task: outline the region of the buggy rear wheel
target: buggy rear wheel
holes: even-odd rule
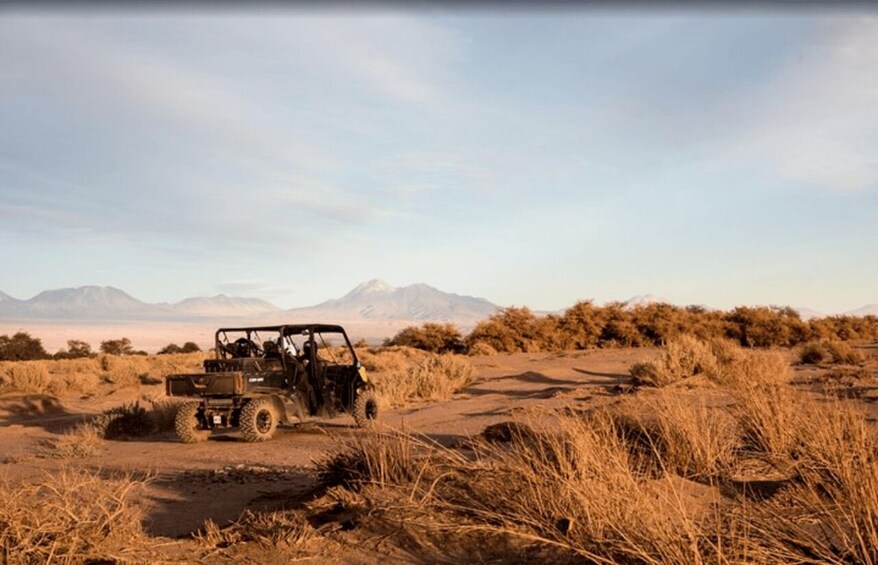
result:
[[[353,416],[357,425],[362,428],[369,428],[373,426],[379,415],[379,405],[377,396],[373,390],[369,389],[361,389],[358,393],[353,409]]]
[[[272,437],[276,429],[278,422],[278,413],[271,398],[263,398],[252,399],[241,409],[240,416],[240,430],[245,440],[249,442],[257,442],[266,441]]]
[[[201,420],[198,413],[200,409],[201,402],[187,402],[180,405],[175,417],[175,431],[178,438],[184,443],[197,443],[207,440],[210,434],[210,430],[203,428]]]

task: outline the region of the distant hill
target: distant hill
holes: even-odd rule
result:
[[[397,288],[381,280],[376,279],[360,284],[341,298],[329,300],[312,307],[287,310],[286,313],[298,319],[347,321],[358,320],[388,321],[397,320],[408,320],[414,322],[452,322],[466,325],[485,318],[495,312],[499,307],[485,299],[444,292],[425,284],[414,284]]]
[[[230,297],[222,294],[211,297],[196,297],[183,300],[170,306],[173,311],[182,314],[206,317],[223,317],[256,316],[279,312],[280,308],[262,299],[251,298]]]
[[[69,288],[43,291],[29,300],[11,299],[0,301],[0,316],[7,318],[68,319],[132,319],[153,315],[155,306],[144,303],[132,297],[123,291],[112,287],[85,286],[77,288]]]
[[[869,315],[878,316],[878,304],[870,304],[854,310],[845,313],[846,315],[857,316],[865,316]]]
[[[646,294],[644,295],[637,295],[624,302],[624,307],[627,309],[659,303],[670,304],[672,303],[666,299],[650,294]]]
[[[821,312],[808,308],[802,307],[800,308],[793,308],[799,315],[802,320],[807,321],[811,319],[825,317],[826,315]]]

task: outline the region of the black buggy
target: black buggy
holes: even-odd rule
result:
[[[373,386],[369,381],[343,328],[337,325],[319,324],[293,324],[274,326],[220,329],[216,332],[215,358],[204,360],[204,373],[171,375],[166,378],[166,395],[174,397],[190,397],[196,400],[181,404],[176,416],[175,429],[181,441],[191,443],[206,440],[212,430],[238,428],[247,441],[265,441],[273,435],[279,422],[289,423],[315,416],[331,417],[340,412],[350,413],[360,427],[370,427],[378,415],[378,403]]]

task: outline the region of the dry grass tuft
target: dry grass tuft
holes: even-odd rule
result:
[[[659,387],[666,386],[684,379],[703,374],[710,378],[716,375],[718,368],[718,360],[711,347],[708,343],[690,335],[684,335],[675,340],[668,343],[658,360],[651,362],[635,364],[630,370],[635,383],[640,386],[650,386]]]
[[[221,549],[244,543],[254,543],[267,548],[297,548],[303,546],[316,537],[316,533],[302,513],[287,511],[256,513],[246,510],[237,521],[221,529],[213,520],[207,520],[203,528],[195,534],[195,539],[203,546],[213,549]]]
[[[646,400],[633,399],[624,408],[621,421],[616,415],[618,425],[624,427],[627,439],[638,443],[639,453],[645,453],[647,460],[660,471],[674,473],[687,478],[702,480],[712,480],[727,476],[734,463],[739,444],[738,424],[723,406],[711,406],[703,394],[693,394],[675,390],[671,393],[666,391]]]
[[[7,481],[0,482],[0,546],[10,563],[45,563],[128,562],[127,550],[134,547],[143,547],[146,539],[141,526],[141,512],[137,503],[146,481],[123,475],[105,478],[94,472],[63,470],[53,474],[48,474],[32,483],[14,484]]]
[[[0,364],[0,388],[23,392],[31,392],[35,393],[50,392],[52,382],[44,362],[36,361],[28,361],[26,362],[17,362],[13,363],[9,362]]]
[[[717,339],[706,341],[690,336],[683,336],[664,347],[658,360],[634,364],[629,370],[635,385],[640,386],[663,387],[701,375],[715,383],[735,388],[752,383],[782,383],[789,379],[789,363],[782,354],[774,351],[745,350],[728,340]]]
[[[71,458],[90,457],[99,454],[104,445],[104,430],[94,422],[81,422],[71,429],[66,431],[56,438],[45,440],[42,445],[43,449],[41,455],[46,457],[66,459]]]
[[[383,399],[393,405],[401,405],[412,400],[439,400],[448,398],[474,382],[476,377],[475,369],[466,357],[453,354],[428,354],[416,364],[407,366],[404,370],[391,370],[375,375],[376,388]]]
[[[840,341],[810,341],[800,346],[798,353],[799,361],[804,364],[821,364],[826,363],[855,365],[865,363],[866,357],[862,352],[855,349],[848,343]]]

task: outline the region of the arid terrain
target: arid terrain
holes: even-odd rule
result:
[[[181,444],[168,428],[109,439],[84,440],[82,453],[62,448],[77,425],[116,407],[133,403],[164,410],[162,372],[196,370],[204,354],[177,356],[157,369],[143,360],[136,379],[104,379],[78,390],[4,392],[0,400],[0,472],[5,510],[0,510],[0,535],[8,562],[107,560],[101,562],[289,562],[294,559],[362,563],[442,560],[524,561],[528,559],[651,562],[778,562],[796,555],[794,546],[769,539],[760,505],[782,504],[785,489],[812,487],[812,476],[784,458],[791,448],[802,461],[808,449],[781,445],[784,424],[761,422],[765,436],[754,437],[747,417],[781,417],[774,408],[742,407],[743,402],[771,401],[773,389],[751,389],[727,376],[714,379],[704,366],[661,386],[636,386],[630,368],[651,360],[660,371],[668,350],[641,348],[460,357],[475,369],[460,392],[434,394],[438,400],[389,397],[376,430],[358,430],[348,415],[285,427],[268,443],[245,443],[235,433],[215,434],[207,443]],[[803,401],[861,417],[865,438],[846,438],[873,446],[878,380],[876,349],[862,344],[855,364],[800,364],[795,351],[748,353],[737,379],[766,379],[765,364],[745,364],[770,354],[790,371],[774,379],[785,395],[803,395]],[[632,452],[624,478],[605,476],[603,488],[632,488],[631,492],[603,493],[566,464],[598,465],[575,457],[563,463],[551,439],[545,446],[536,438],[567,434],[568,449],[588,449],[597,459],[617,457],[618,441],[605,454],[593,452],[608,439],[586,435],[607,425],[599,414],[613,414],[614,430],[640,430],[641,453]],[[662,539],[637,544],[644,532],[632,532],[627,543],[618,530],[638,520],[632,510],[616,509],[618,522],[598,535],[582,520],[603,518],[578,497],[647,499],[642,485],[668,479],[672,495],[639,512],[667,517],[682,544]],[[845,545],[819,541],[821,529],[783,530],[789,535],[815,535],[800,561],[844,560],[863,563],[875,558],[875,514],[868,523],[841,524],[839,529],[867,527],[860,554],[845,555]],[[15,502],[44,505],[76,516],[69,531],[54,531],[23,507],[15,515]],[[660,412],[657,427],[637,418],[657,409],[703,429],[670,431]],[[377,352],[366,362],[379,382],[399,368],[396,360],[382,366]],[[534,477],[516,476],[515,451],[532,458]],[[725,506],[733,513],[745,510],[753,515],[731,524],[710,516]],[[529,496],[560,499],[531,501],[547,508],[518,509],[520,489],[533,489]],[[506,476],[507,484],[492,484],[497,500],[488,504],[476,490]],[[460,492],[460,474],[473,473],[473,493]],[[77,504],[102,504],[90,519],[79,515]],[[93,488],[108,500],[71,501]],[[102,535],[86,533],[91,518],[101,523]],[[727,548],[719,533],[746,538]],[[15,499],[23,484],[31,488],[29,500]],[[878,512],[878,495],[871,491],[870,509]],[[736,426],[738,431],[720,430],[715,422]],[[747,495],[762,487],[778,494]],[[552,523],[557,531],[547,532],[539,517]],[[669,535],[657,523],[655,538]],[[864,464],[874,470],[874,452]],[[749,483],[751,491],[731,488]],[[590,485],[590,492],[570,493]]]

